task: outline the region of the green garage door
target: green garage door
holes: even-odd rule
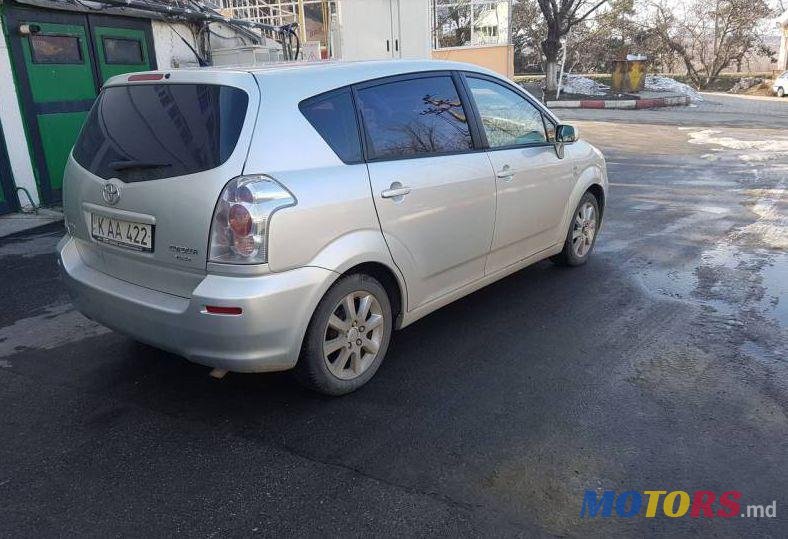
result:
[[[155,68],[151,57],[150,22],[123,17],[99,16],[30,9],[12,8],[7,11],[6,18],[17,80],[20,91],[27,132],[41,195],[44,203],[60,203],[64,167],[86,116],[102,84],[110,77],[119,74]]]

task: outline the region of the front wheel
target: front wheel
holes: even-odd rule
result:
[[[364,274],[352,274],[343,277],[332,286],[318,304],[307,331],[295,372],[298,379],[304,386],[327,395],[337,396],[352,392],[370,380],[380,366],[386,353],[393,327],[393,320],[389,298],[384,288],[376,279]]]
[[[555,264],[570,266],[578,266],[586,263],[594,246],[600,222],[600,214],[598,201],[592,193],[586,192],[581,199],[573,214],[562,252],[550,258]]]
[[[781,98],[785,96],[785,91],[783,87],[779,87],[777,91],[777,96]]]

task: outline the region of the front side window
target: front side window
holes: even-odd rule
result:
[[[199,84],[143,84],[107,87],[101,93],[87,118],[73,152],[74,159],[84,168],[105,179],[117,178],[125,182],[147,181],[197,173],[218,167],[228,159],[236,147],[247,111],[248,95],[242,89],[226,86]]]
[[[496,148],[532,144],[546,143],[548,139],[543,121],[541,112],[523,96],[497,83],[484,79],[467,77],[468,85],[478,109],[488,141],[490,148]]]
[[[473,145],[466,115],[451,76],[440,75],[390,82],[358,90],[358,105],[361,111],[367,135],[369,158],[374,159],[454,153],[471,150]]]

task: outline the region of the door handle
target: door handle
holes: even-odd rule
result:
[[[501,179],[505,181],[510,181],[514,175],[514,171],[512,171],[509,165],[504,165],[501,170],[496,173],[497,178]]]
[[[392,183],[392,188],[382,191],[380,196],[383,198],[393,198],[402,197],[410,193],[411,189],[410,187],[400,186],[396,187]]]
[[[399,52],[398,39],[396,39],[394,40],[395,46],[395,51]]]
[[[387,39],[386,42],[386,48],[387,52],[390,52],[390,40]]]

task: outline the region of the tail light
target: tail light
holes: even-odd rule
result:
[[[297,200],[291,193],[274,179],[263,175],[234,177],[223,189],[216,206],[212,222],[209,249],[209,262],[248,264],[268,263],[268,230],[271,217],[276,210],[295,205]]]

